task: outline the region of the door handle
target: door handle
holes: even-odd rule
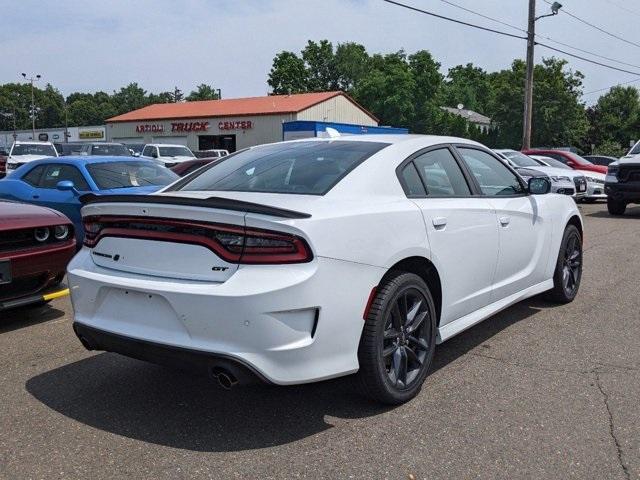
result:
[[[38,195],[33,195],[32,199],[33,198],[34,199],[38,199],[41,197]]]
[[[444,229],[446,226],[447,222],[447,218],[445,217],[433,217],[432,222],[433,226],[437,229]]]
[[[504,216],[499,218],[499,223],[500,221],[501,226],[505,227],[509,225],[510,221],[510,217],[506,216]]]

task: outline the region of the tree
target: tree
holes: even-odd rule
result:
[[[449,69],[445,83],[443,87],[443,106],[455,107],[461,103],[465,108],[484,114],[485,114],[492,92],[487,72],[480,68],[470,63],[463,65],[459,65]]]
[[[270,71],[267,83],[271,87],[273,94],[281,94],[300,93],[308,91],[307,86],[307,75],[304,61],[292,52],[284,51],[277,54],[273,61],[273,65]]]
[[[196,90],[190,92],[190,93],[186,98],[187,101],[214,100],[219,98],[218,94],[215,88],[209,85],[203,84],[197,85]]]
[[[364,46],[352,42],[337,45],[333,61],[336,78],[334,79],[338,89],[349,93],[355,86],[359,82],[367,75],[370,69],[370,58]]]
[[[338,87],[338,75],[335,66],[333,46],[328,40],[322,40],[318,43],[309,40],[306,47],[302,51],[302,59],[304,60],[306,69],[306,81],[307,91],[325,91],[336,90]]]
[[[631,86],[616,86],[600,97],[595,106],[587,111],[590,122],[589,132],[586,137],[586,146],[590,149],[590,145],[606,145],[606,151],[617,151],[627,147],[631,140],[636,141],[640,134],[640,96],[638,90]]]

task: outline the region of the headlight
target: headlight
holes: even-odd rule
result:
[[[570,182],[570,178],[566,176],[552,176],[551,179],[555,182]]]
[[[45,227],[40,227],[42,228],[36,228],[34,232],[34,236],[37,241],[40,242],[44,242],[48,240],[50,235],[50,233],[49,228]]]
[[[600,179],[593,177],[587,176],[587,181],[593,183],[600,184],[604,184],[604,181]]]
[[[67,238],[69,234],[69,227],[65,225],[59,225],[54,227],[54,237],[58,240],[63,240]]]

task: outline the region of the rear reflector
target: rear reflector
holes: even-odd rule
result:
[[[302,263],[311,261],[313,256],[306,240],[294,235],[267,230],[246,228],[241,226],[201,222],[186,220],[142,217],[90,216],[83,219],[85,232],[84,245],[92,249],[102,237],[110,237],[131,238],[199,245],[208,248],[221,258],[229,263],[250,264],[273,264]]]

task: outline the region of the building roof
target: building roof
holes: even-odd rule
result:
[[[297,113],[334,97],[343,96],[374,119],[378,119],[347,95],[340,91],[326,92],[308,93],[285,95],[273,95],[267,96],[230,99],[155,104],[107,119],[106,122],[116,122],[152,120],[183,119],[234,116],[284,114],[289,113]]]
[[[490,124],[492,119],[488,117],[472,110],[465,109],[461,109],[450,107],[441,107],[442,109],[451,113],[462,117],[472,123],[481,124]]]

